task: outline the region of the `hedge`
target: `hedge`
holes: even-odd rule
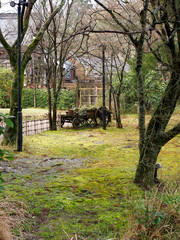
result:
[[[66,109],[71,108],[75,106],[75,91],[73,90],[66,90],[62,89],[60,92],[57,103],[57,109]],[[48,108],[48,95],[47,90],[41,89],[37,89],[36,92],[36,107],[39,108]],[[27,108],[34,107],[34,89],[24,89],[23,92],[22,102],[23,108]],[[53,97],[52,100],[53,102]]]
[[[6,92],[0,89],[0,108],[9,108],[10,104],[10,97],[7,96]]]
[[[57,103],[57,109],[67,109],[71,108],[75,106],[75,91],[73,90],[68,90],[62,89],[60,92]],[[25,108],[29,108],[34,107],[34,89],[23,89],[22,96],[22,107]],[[37,89],[36,92],[36,107],[39,108],[48,108],[48,95],[47,90],[41,89]],[[0,108],[6,108],[10,107],[10,100],[5,97],[5,93],[2,91],[0,91]]]

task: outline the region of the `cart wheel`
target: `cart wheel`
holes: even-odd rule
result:
[[[74,129],[78,129],[80,124],[80,122],[78,118],[74,118],[72,122],[73,127]]]
[[[102,112],[103,114],[103,107],[101,107],[97,109],[96,114],[96,121],[97,125],[103,125]],[[110,122],[111,118],[111,115],[108,109],[105,107],[105,111],[106,125]]]
[[[62,128],[65,122],[65,120],[63,119],[61,119],[61,128]]]
[[[85,120],[87,125],[91,125],[91,124],[93,120],[92,118],[89,118]]]

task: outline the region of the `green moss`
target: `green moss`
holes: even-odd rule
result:
[[[3,196],[8,196],[15,200],[17,199],[26,203],[32,216],[31,222],[35,222],[33,229],[36,233],[34,239],[41,238],[45,240],[54,239],[60,239],[65,240],[70,239],[77,234],[78,239],[106,239],[115,238],[120,239],[127,230],[129,226],[129,221],[135,213],[135,203],[144,200],[145,192],[137,187],[133,182],[137,162],[139,157],[138,148],[138,131],[134,120],[134,116],[126,116],[126,122],[127,126],[123,129],[118,129],[114,128],[113,124],[105,131],[101,129],[79,129],[78,131],[71,129],[62,129],[58,131],[46,132],[33,136],[24,137],[24,143],[25,149],[22,153],[18,153],[18,158],[26,158],[24,164],[29,164],[27,173],[25,172],[17,173],[12,176],[8,173],[4,176],[8,181],[6,185],[7,189]],[[168,180],[174,178],[178,173],[178,162],[180,139],[178,135],[174,140],[170,141],[161,151],[158,161],[162,163],[163,168],[159,170],[158,175],[159,179]],[[68,163],[69,165],[55,168],[56,171],[51,171],[52,168],[46,168],[47,171],[43,172],[44,168],[41,164],[46,159],[53,158],[63,158],[72,159]],[[77,158],[82,160],[82,164],[75,168],[70,166]],[[35,165],[39,162],[38,169]]]

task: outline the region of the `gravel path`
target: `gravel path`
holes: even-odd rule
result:
[[[0,170],[3,173],[10,173],[11,179],[15,176],[20,175],[26,176],[27,175],[45,173],[45,172],[49,173],[53,173],[61,171],[69,171],[76,168],[80,167],[84,167],[84,159],[76,158],[70,158],[66,156],[65,156],[61,158],[46,158],[42,159],[26,158],[15,159],[15,160],[9,162],[5,161],[1,161]]]

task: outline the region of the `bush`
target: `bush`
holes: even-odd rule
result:
[[[48,106],[48,95],[47,90],[41,89],[37,89],[36,92],[36,107],[41,108],[47,108]]]
[[[34,89],[23,89],[22,102],[23,108],[29,108],[34,107]],[[48,95],[47,90],[41,89],[37,89],[36,92],[36,106],[40,108],[47,108],[48,106]]]
[[[69,109],[74,107],[75,105],[75,91],[73,90],[68,90],[62,89],[59,96],[58,101],[57,108],[60,109]]]
[[[12,116],[9,116],[9,114],[6,114],[0,113],[0,123],[3,122],[9,127],[13,127],[13,122],[11,120]],[[4,150],[0,149],[0,161],[5,160],[10,160],[14,159],[14,155],[10,153],[6,150]],[[3,189],[4,191],[3,182],[4,182],[0,171],[0,193]],[[0,135],[5,133],[6,128],[1,126],[0,127]]]
[[[160,185],[160,192],[158,188],[151,192],[146,192],[146,196],[144,200],[139,200],[134,203],[134,216],[132,216],[134,220],[133,229],[128,233],[130,237],[125,239],[144,239],[142,240],[148,239],[171,239],[175,240],[179,239],[179,223],[180,219],[179,210],[179,204],[180,196],[178,190],[178,182],[173,186],[166,186],[161,190],[162,187]]]
[[[11,87],[13,79],[13,74],[11,70],[11,69],[4,68],[0,68],[0,107],[3,108],[8,108],[10,105],[10,97]]]
[[[0,90],[0,108],[9,108],[10,104],[10,97],[8,97],[5,91],[1,89]]]
[[[57,103],[57,108],[60,109],[68,109],[74,107],[75,103],[75,91],[73,90],[66,90],[62,89],[60,92]],[[48,108],[48,95],[47,90],[41,89],[37,89],[36,92],[36,106],[39,108]],[[34,107],[34,89],[24,89],[23,91],[22,104],[23,108],[29,108]],[[53,99],[52,100],[53,102]]]
[[[30,107],[28,108],[34,107],[34,90],[32,89],[23,89],[22,98],[22,106],[23,108],[27,108]]]

